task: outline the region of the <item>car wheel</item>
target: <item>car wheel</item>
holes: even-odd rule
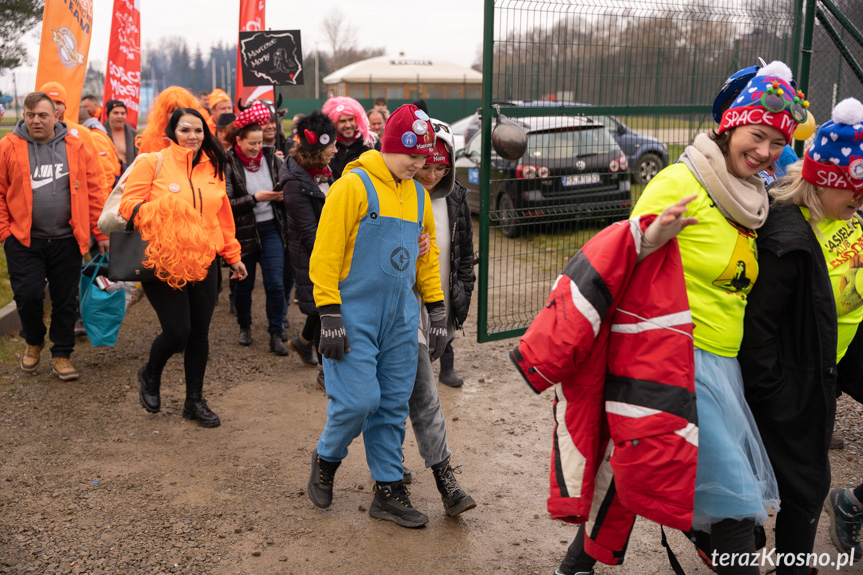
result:
[[[665,166],[664,162],[660,156],[654,153],[644,153],[637,161],[637,169],[635,173],[636,182],[640,184],[646,184],[662,170]]]
[[[505,237],[514,238],[518,236],[521,232],[521,227],[514,202],[509,193],[503,192],[497,197],[497,219],[502,233]]]

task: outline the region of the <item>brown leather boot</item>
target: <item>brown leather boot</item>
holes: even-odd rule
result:
[[[58,376],[59,380],[66,381],[77,380],[79,376],[77,371],[71,363],[69,357],[61,357],[60,356],[52,358],[52,373]]]
[[[31,345],[27,344],[25,350],[23,357],[21,359],[20,366],[23,371],[29,373],[34,373],[40,361],[40,355],[44,345]]]

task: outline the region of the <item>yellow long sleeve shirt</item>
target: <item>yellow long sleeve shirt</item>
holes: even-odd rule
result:
[[[411,222],[416,221],[418,210],[416,189],[413,181],[401,181],[397,184],[379,152],[371,149],[346,166],[342,176],[329,190],[317,230],[316,241],[310,258],[310,278],[314,285],[314,296],[317,307],[342,303],[338,283],[347,277],[350,271],[360,220],[368,213],[368,202],[365,188],[359,175],[349,173],[353,168],[361,167],[367,172],[378,194],[380,216],[398,218]],[[417,288],[426,304],[444,300],[439,270],[439,250],[436,244],[434,219],[429,194],[424,190],[423,227],[431,238],[431,250],[417,259]]]

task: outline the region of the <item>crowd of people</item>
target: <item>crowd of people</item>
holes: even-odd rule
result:
[[[45,286],[50,283],[52,371],[64,382],[80,377],[70,360],[80,326],[77,305],[78,280],[84,255],[110,252],[110,242],[97,225],[108,194],[121,182],[118,215],[141,232],[155,277],[140,282],[157,315],[161,331],[154,337],[147,360],[137,371],[140,404],[149,414],[161,411],[162,372],[173,355],[183,354],[186,394],[182,415],[209,429],[222,423],[204,397],[210,326],[222,284],[222,265],[230,268],[229,299],[239,327],[238,346],[252,345],[252,299],[258,266],[261,270],[269,350],[279,357],[294,353],[304,365],[316,370],[315,383],[329,398],[327,423],[312,462],[308,494],[317,506],[329,506],[335,470],[353,439],[363,432],[375,487],[370,515],[409,527],[422,526],[429,518],[412,507],[405,485],[413,479],[401,456],[406,422],[410,415],[426,466],[432,470],[447,515],[457,515],[477,505],[456,481],[431,362],[448,353],[441,380],[455,388],[464,382],[454,371],[451,341],[467,315],[475,279],[471,220],[463,190],[452,177],[453,139],[435,137],[438,132],[449,134],[449,127],[414,106],[402,106],[390,116],[386,106],[366,112],[355,99],[331,97],[320,110],[294,118],[291,135],[284,134],[279,108],[271,101],[257,101],[235,109],[228,95],[219,89],[198,98],[176,85],[158,94],[141,133],[126,122],[126,107],[119,99],[103,103],[88,95],[81,100],[79,124],[65,117],[66,91],[60,83],[50,82],[26,97],[24,117],[0,145],[0,231],[26,346],[19,366],[25,373],[37,372],[47,332],[42,315]],[[307,321],[291,335],[287,310],[294,297]]]
[[[253,292],[260,265],[269,350],[276,356],[296,355],[328,397],[326,423],[312,455],[307,493],[315,507],[330,507],[338,468],[360,433],[374,485],[370,516],[417,528],[429,518],[410,503],[402,446],[409,417],[425,467],[431,469],[447,515],[459,515],[477,504],[456,480],[432,363],[440,359],[439,382],[459,388],[451,341],[467,319],[475,279],[473,233],[465,189],[454,179],[454,141],[449,124],[430,117],[422,100],[390,111],[384,99],[367,111],[352,97],[332,97],[310,114],[294,116],[290,133],[284,133],[279,105],[259,100],[237,108],[222,89],[196,95],[178,86],[160,92],[140,133],[126,122],[126,104],[84,96],[77,121],[65,117],[67,90],[51,81],[24,99],[24,117],[0,143],[0,232],[25,345],[19,368],[36,373],[47,334],[51,342],[52,372],[64,382],[79,378],[70,358],[75,345],[78,281],[84,256],[111,251],[97,223],[109,192],[126,173],[119,213],[148,239],[155,277],[141,282],[161,326],[138,373],[140,405],[150,414],[161,411],[161,373],[172,356],[183,353],[186,393],[182,416],[208,428],[222,424],[204,397],[210,325],[222,285],[223,267],[230,269],[228,297],[238,325],[237,346],[253,345]],[[616,224],[596,236],[567,265],[546,305],[510,357],[535,392],[555,388],[555,441],[549,510],[554,517],[581,524],[556,574],[592,574],[595,563],[621,564],[637,514],[685,530],[710,568],[721,574],[755,575],[758,565],[711,562],[716,553],[746,557],[762,545],[767,514],[776,513],[776,550],[781,553],[811,553],[822,506],[830,516],[832,540],[840,550],[860,552],[863,488],[830,490],[829,450],[838,392],[861,398],[863,287],[856,274],[863,265],[863,104],[853,98],[839,103],[799,162],[789,146],[809,107],[785,63],[775,62],[733,75],[716,97],[716,130],[696,136],[677,162],[659,173],[642,192],[629,221]],[[294,300],[306,320],[292,331],[286,313]],[[779,565],[778,575],[810,575],[810,566]],[[45,286],[50,283],[50,333],[43,320]]]

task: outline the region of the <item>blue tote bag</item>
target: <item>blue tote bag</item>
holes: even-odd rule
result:
[[[125,292],[122,281],[107,290],[99,285],[107,285],[108,261],[108,254],[98,256],[88,263],[83,265],[79,285],[80,312],[89,340],[93,346],[113,346],[116,342],[125,313]]]

